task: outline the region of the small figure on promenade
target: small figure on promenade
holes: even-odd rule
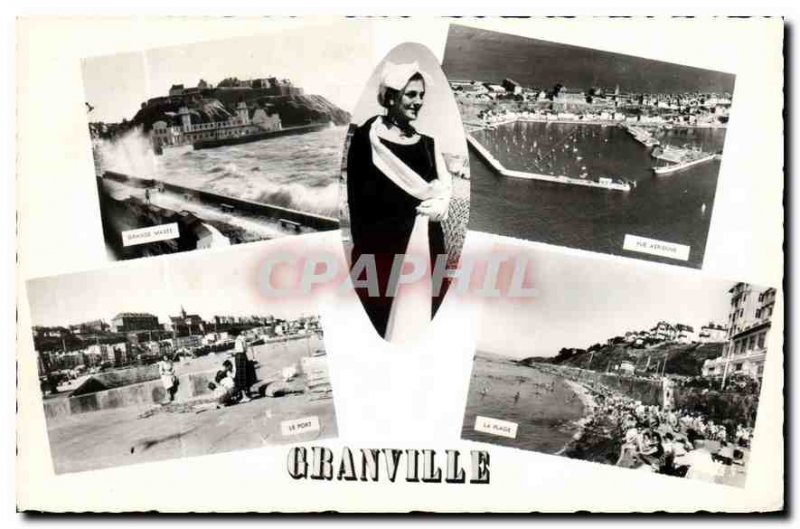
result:
[[[166,353],[162,355],[162,359],[158,364],[159,374],[166,394],[165,399],[162,404],[170,403],[174,401],[175,394],[178,388],[178,379],[175,373],[175,370],[173,362],[170,356]]]
[[[241,334],[235,340],[233,359],[233,368],[232,375],[235,382],[236,389],[240,398],[240,402],[247,402],[251,400],[250,393],[250,387],[256,380],[254,368],[247,355],[247,344],[246,337]]]

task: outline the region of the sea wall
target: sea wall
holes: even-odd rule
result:
[[[671,392],[672,396],[672,406],[676,409],[682,409],[692,413],[701,413],[717,423],[731,422],[754,426],[759,398],[758,394],[748,394],[712,391],[700,388],[681,387],[673,384]],[[661,379],[644,378],[584,370],[579,368],[534,364],[534,367],[583,384],[590,387],[601,386],[648,405],[663,405],[665,394]]]
[[[47,399],[43,402],[47,422],[62,420],[73,415],[103,410],[132,407],[148,408],[165,400],[166,393],[154,365],[129,372],[110,372],[102,374],[103,380],[110,383],[127,384],[110,389],[68,397]],[[313,332],[264,339],[264,344],[252,347],[252,359],[258,362],[258,375],[261,383],[269,383],[280,379],[282,368],[296,365],[298,372],[304,372],[310,381],[324,393],[330,395],[330,383],[327,372],[327,357],[304,358],[313,352],[311,343],[307,348],[294,344],[293,358],[282,358],[281,354],[289,345],[316,336]],[[175,397],[176,403],[211,394],[207,384],[212,381],[224,357],[204,356],[194,360],[186,367],[177,363],[179,385]],[[181,369],[194,369],[188,373],[181,373]],[[151,380],[141,381],[145,377],[156,377]],[[312,347],[320,348],[321,343]]]
[[[601,384],[609,388],[617,391],[629,397],[642,402],[647,405],[663,405],[662,399],[663,395],[662,384],[660,380],[647,379],[635,377],[623,377],[612,374],[595,374],[595,379]]]
[[[661,379],[644,378],[631,376],[621,376],[617,374],[598,372],[571,367],[561,366],[551,366],[544,364],[533,364],[538,368],[591,387],[602,386],[648,405],[663,405],[663,391]]]
[[[167,190],[189,197],[200,202],[219,207],[224,205],[230,207],[234,210],[275,220],[288,220],[318,231],[334,230],[339,228],[339,221],[335,218],[303,212],[283,207],[265,204],[182,186],[170,183],[157,181],[152,179],[143,179],[107,170],[102,177],[143,188],[152,188],[159,184]]]
[[[499,160],[495,157],[477,140],[470,134],[466,134],[467,138],[468,144],[483,162],[490,166],[494,171],[502,176],[513,178],[544,181],[555,183],[624,191],[630,191],[630,186],[625,184],[615,183],[603,184],[590,180],[578,178],[574,178],[561,175],[550,175],[514,170],[505,168]]]

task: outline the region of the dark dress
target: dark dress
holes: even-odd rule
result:
[[[235,378],[234,376],[235,387],[237,391],[248,391],[251,385],[257,381],[253,362],[249,360],[245,352],[238,352],[234,354],[235,370]]]
[[[351,265],[356,263],[363,254],[374,254],[380,295],[371,298],[366,287],[355,288],[357,293],[373,325],[380,336],[385,336],[393,298],[387,295],[387,285],[395,255],[405,254],[417,213],[416,208],[421,201],[410,195],[394,183],[373,164],[369,134],[370,128],[377,116],[370,119],[353,133],[347,157],[347,188],[352,240],[353,245]],[[432,137],[421,135],[420,140],[412,145],[403,145],[381,140],[392,152],[426,181],[431,182],[437,178],[434,145]],[[431,258],[431,271],[438,255],[446,255],[444,235],[440,222],[430,221],[429,226],[429,246]],[[439,293],[432,298],[432,316],[438,309],[446,290],[447,280]],[[363,275],[355,279],[366,279]]]

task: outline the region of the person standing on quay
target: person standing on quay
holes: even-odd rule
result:
[[[232,375],[235,382],[235,390],[240,396],[239,402],[247,402],[251,400],[250,395],[250,387],[255,381],[255,375],[253,366],[247,355],[247,342],[244,334],[240,334],[235,341],[233,357],[233,371]]]
[[[166,353],[162,354],[162,359],[158,364],[159,374],[166,394],[165,399],[161,404],[165,404],[173,402],[178,386],[178,380],[175,371],[174,364],[170,356]]]

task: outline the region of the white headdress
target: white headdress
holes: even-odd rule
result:
[[[420,69],[418,62],[398,64],[387,61],[381,73],[378,94],[378,102],[384,107],[384,97],[388,88],[399,91],[405,87],[411,77],[417,74],[422,76],[426,86],[433,86],[433,81],[430,75]]]

